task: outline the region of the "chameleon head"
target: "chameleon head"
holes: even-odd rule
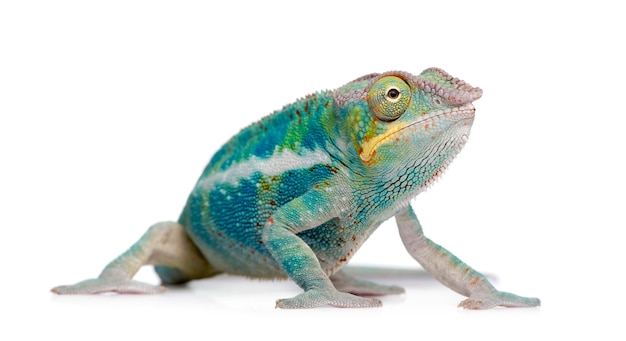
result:
[[[403,72],[392,72],[364,76],[336,90],[334,96],[344,123],[344,134],[346,134],[364,167],[383,175],[404,174],[414,172],[420,185],[424,185],[439,174],[459,151],[467,139],[474,117],[473,101],[481,97],[483,91],[451,76],[441,69],[431,68],[416,76]]]

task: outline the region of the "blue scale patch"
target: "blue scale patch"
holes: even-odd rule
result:
[[[235,242],[234,247],[245,247],[250,248],[256,246],[255,251],[266,252],[266,248],[259,243],[262,229],[272,213],[281,206],[311,190],[318,183],[330,178],[334,173],[333,168],[326,165],[317,165],[310,168],[287,171],[281,176],[265,176],[258,172],[245,180],[240,180],[237,187],[230,184],[218,184],[208,193],[197,193],[190,198],[189,207],[189,216],[192,228],[196,235],[200,236],[210,247],[223,248],[231,246],[219,244],[226,242]],[[208,199],[208,205],[203,203]]]
[[[263,158],[269,158],[278,149],[289,148],[299,153],[304,149],[312,151],[325,146],[327,137],[323,127],[322,120],[327,110],[333,110],[326,105],[332,102],[332,95],[328,93],[319,93],[303,101],[299,101],[283,108],[280,112],[276,112],[272,115],[266,117],[242,130],[217,151],[203,172],[203,177],[217,170],[225,171],[234,163],[249,159],[252,155]]]

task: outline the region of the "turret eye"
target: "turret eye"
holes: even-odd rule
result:
[[[385,121],[392,121],[398,118],[406,111],[410,104],[411,100],[411,86],[403,79],[397,76],[390,76],[379,78],[370,88],[367,95],[368,102],[371,108],[378,119]]]

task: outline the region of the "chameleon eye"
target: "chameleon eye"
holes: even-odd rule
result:
[[[391,121],[400,117],[406,110],[410,104],[411,94],[411,87],[402,78],[395,76],[387,76],[376,81],[369,90],[367,95],[368,103],[378,118],[384,121]]]
[[[387,93],[387,97],[392,100],[393,100],[397,99],[400,95],[400,94],[399,90],[395,88],[391,88]]]

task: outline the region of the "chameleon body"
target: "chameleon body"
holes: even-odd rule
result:
[[[256,278],[290,278],[305,291],[292,298],[277,300],[276,305],[281,308],[305,308],[326,305],[342,307],[374,307],[382,305],[380,300],[371,296],[403,293],[400,287],[379,285],[350,277],[341,269],[381,223],[395,216],[404,245],[410,254],[437,279],[455,291],[469,297],[459,305],[473,310],[500,306],[539,306],[540,300],[498,291],[480,274],[445,249],[426,238],[409,202],[438,177],[466,142],[475,114],[472,102],[481,97],[482,91],[436,68],[429,68],[417,76],[404,72],[390,72],[363,76],[335,90],[315,93],[299,100],[249,126],[233,137],[213,156],[191,193],[178,222],[163,222],[153,225],[138,242],[108,265],[98,278],[86,280],[73,285],[56,287],[52,291],[59,294],[87,294],[105,292],[136,293],[161,293],[166,288],[131,280],[141,265],[152,264],[164,284],[177,284],[222,273],[236,274]]]

